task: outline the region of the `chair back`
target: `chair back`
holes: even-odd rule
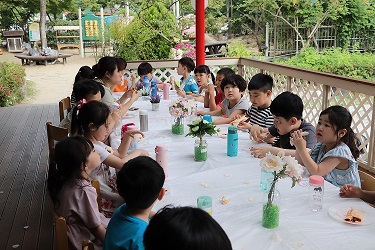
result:
[[[361,184],[362,189],[364,190],[371,191],[375,191],[375,177],[366,172],[362,170],[358,170],[360,178]]]
[[[58,216],[53,210],[53,214],[55,221],[55,242],[56,250],[69,250],[68,238],[67,231],[66,221],[64,217]]]
[[[96,189],[97,195],[97,202],[99,211],[100,213],[102,209],[101,208],[101,203],[100,188],[100,184],[98,180],[92,180],[91,182],[92,186]]]
[[[51,164],[54,160],[54,154],[55,142],[57,142],[62,140],[68,136],[68,129],[66,128],[61,127],[52,125],[52,123],[51,122],[47,122],[46,125],[47,132],[47,136],[49,152],[49,164]]]
[[[82,248],[82,250],[94,250],[94,245],[91,241],[87,240],[88,241],[84,241]]]
[[[70,112],[71,108],[71,102],[70,97],[65,97],[67,98],[63,98],[59,103],[59,110],[60,122],[64,119],[66,115],[65,112],[66,111],[67,113]]]

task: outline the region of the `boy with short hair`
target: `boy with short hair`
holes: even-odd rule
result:
[[[156,161],[149,157],[145,156],[140,156],[126,162],[123,167],[117,174],[117,188],[120,195],[126,202],[116,209],[108,225],[104,242],[104,249],[113,250],[119,249],[138,250],[144,249],[143,242],[143,235],[149,223],[149,219],[152,207],[157,199],[161,200],[165,193],[163,186],[165,179],[165,175],[163,169]]]
[[[182,77],[180,81],[180,85],[177,89],[177,94],[182,97],[186,97],[186,95],[193,94],[198,94],[198,90],[199,90],[198,86],[194,79],[194,78],[191,74],[195,67],[195,63],[194,62],[191,58],[187,57],[183,57],[178,61],[178,65],[177,70],[178,75],[182,75]]]
[[[238,127],[242,129],[248,129],[250,133],[252,126],[255,125],[259,125],[260,127],[267,128],[273,126],[273,116],[270,109],[273,84],[273,80],[271,76],[263,73],[258,73],[252,77],[248,85],[250,101],[252,104],[250,108],[246,111],[246,115],[250,118],[248,123],[246,122],[241,122]],[[266,142],[273,142],[271,140]]]
[[[157,84],[161,83],[161,81],[158,77],[153,74],[153,68],[151,64],[147,62],[143,62],[138,66],[137,70],[138,76],[139,74],[139,79],[136,84],[136,86],[143,84],[144,77],[147,76],[149,80],[150,84],[152,82],[156,82]]]
[[[222,124],[227,124],[233,121],[236,116],[243,115],[247,111],[249,107],[249,103],[243,96],[244,91],[245,91],[247,86],[246,82],[243,77],[237,74],[230,74],[223,79],[221,83],[220,87],[224,92],[225,98],[222,102],[222,108],[212,111],[198,111],[197,114],[199,115],[226,116],[213,122],[217,125]]]
[[[274,125],[268,128],[257,127],[253,126],[251,133],[254,139],[258,141],[262,139],[260,134],[269,132],[269,134],[265,140],[270,139],[268,138],[279,136],[279,140],[276,141],[273,146],[257,147],[253,147],[251,150],[253,155],[259,158],[263,158],[267,152],[271,152],[273,154],[277,154],[282,147],[287,155],[295,156],[295,146],[290,144],[290,135],[293,131],[301,129],[302,131],[310,133],[305,137],[306,141],[306,147],[311,148],[317,143],[315,127],[311,124],[302,119],[303,108],[304,108],[302,100],[299,96],[290,92],[286,91],[277,96],[272,102],[270,106],[271,113],[273,114],[274,120]]]

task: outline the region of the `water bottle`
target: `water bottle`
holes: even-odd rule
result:
[[[203,118],[203,120],[205,120],[209,122],[212,122],[212,116],[210,115],[204,115]]]
[[[156,96],[157,94],[157,83],[154,81],[152,81],[151,84],[151,96]]]
[[[149,88],[150,86],[150,82],[148,78],[148,76],[144,76],[143,83],[146,88]]]
[[[168,155],[167,146],[165,145],[156,145],[155,150],[156,157],[155,158],[156,160],[160,165],[163,169],[165,174],[166,179],[168,176]]]
[[[148,131],[148,115],[147,110],[140,110],[139,114],[140,122],[140,129],[143,133],[144,132]]]
[[[128,153],[130,153],[137,149],[138,145],[137,146],[138,138],[133,137],[135,138],[133,138],[131,139],[128,151]],[[127,131],[133,130],[137,130],[137,129],[136,125],[128,125],[127,127]]]
[[[237,156],[238,152],[238,138],[237,127],[235,126],[230,126],[228,127],[227,144],[227,155],[233,157],[233,156]]]
[[[324,190],[324,178],[321,176],[315,175],[313,175],[309,177],[309,206],[310,210],[314,211],[318,211],[322,209],[323,198]]]
[[[169,98],[169,84],[165,82],[163,85],[163,98],[164,100],[168,100]]]

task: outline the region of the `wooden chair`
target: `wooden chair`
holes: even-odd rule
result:
[[[59,102],[59,110],[60,122],[64,119],[66,115],[65,114],[65,110],[68,112],[66,113],[70,112],[71,108],[71,102],[70,97],[67,97],[63,99]]]
[[[98,180],[92,180],[91,182],[92,186],[96,189],[97,195],[97,202],[99,210],[100,213],[102,209],[101,208],[101,203],[100,188],[100,184]]]
[[[53,214],[55,221],[55,240],[56,250],[69,250],[68,238],[67,231],[66,221],[64,217],[58,216],[53,210]]]
[[[49,164],[51,164],[54,160],[54,153],[55,143],[57,140],[57,142],[62,140],[68,136],[68,129],[57,126],[52,125],[51,121],[46,123],[47,132],[47,136],[49,151]]]
[[[94,246],[92,242],[88,240],[86,241],[84,241],[82,248],[82,250],[94,250]]]
[[[362,189],[364,190],[371,191],[375,191],[375,177],[369,174],[362,170],[358,170],[360,178],[361,184]]]

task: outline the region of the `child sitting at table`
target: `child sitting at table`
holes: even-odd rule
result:
[[[182,75],[179,86],[178,85],[177,92],[178,96],[182,97],[186,97],[186,95],[197,94],[198,94],[199,87],[198,86],[193,77],[191,74],[195,67],[195,63],[194,62],[191,58],[187,57],[183,57],[178,61],[178,65],[177,70],[178,75]]]
[[[75,83],[73,87],[73,93],[78,103],[78,101],[86,100],[84,101],[86,102],[90,102],[88,101],[96,100],[100,101],[102,98],[104,94],[104,90],[103,86],[99,83],[97,81],[93,80],[85,79],[87,80],[82,80]],[[70,131],[73,109],[71,109],[71,110],[64,119],[60,122],[60,126],[68,129],[69,133]],[[75,103],[73,107],[74,107],[78,104],[76,103]]]
[[[226,67],[225,67],[223,68],[222,68],[218,71],[216,76],[215,85],[207,85],[207,87],[203,90],[205,90],[204,101],[204,108],[209,108],[211,112],[212,111],[216,110],[222,107],[222,102],[225,98],[224,92],[221,90],[220,86],[222,81],[227,75],[236,73],[230,68]]]
[[[135,87],[138,89],[142,88],[144,85],[143,80],[144,82],[144,77],[147,76],[149,80],[150,84],[150,88],[151,86],[151,82],[156,82],[158,88],[162,88],[162,82],[158,77],[153,74],[153,68],[151,64],[147,62],[143,62],[138,66],[137,71],[139,78],[137,82]]]
[[[352,117],[349,111],[345,108],[341,106],[331,106],[320,113],[318,124],[316,130],[316,135],[318,143],[310,150],[306,148],[306,143],[301,134],[301,130],[295,131],[291,136],[291,140],[296,148],[296,157],[299,162],[305,166],[311,175],[318,175],[323,176],[325,180],[336,186],[340,187],[345,184],[351,184],[358,187],[361,187],[358,169],[358,163],[356,160],[359,156],[359,150],[357,146],[357,139],[351,127]]]
[[[340,189],[339,195],[343,198],[359,198],[364,201],[371,204],[375,205],[375,191],[362,190],[360,187],[350,184],[344,184]]]
[[[108,106],[101,102],[97,101],[92,101],[80,104],[75,107],[73,112],[72,127],[72,135],[80,134],[91,140],[94,146],[95,150],[99,152],[101,162],[100,166],[93,170],[90,175],[93,179],[97,179],[100,183],[101,196],[102,200],[102,209],[109,218],[115,209],[124,202],[118,194],[115,183],[116,177],[116,169],[119,170],[129,160],[138,156],[143,155],[148,156],[148,152],[138,149],[127,155],[131,140],[135,134],[140,134],[144,136],[142,132],[137,130],[128,130],[124,135],[120,145],[116,150],[106,145],[102,142],[107,137],[109,132],[108,127],[108,121],[110,114]]]
[[[144,249],[143,244],[143,238],[144,232],[148,226],[151,210],[156,200],[161,200],[166,192],[163,186],[165,179],[165,175],[163,169],[156,161],[149,157],[141,156],[127,162],[118,173],[117,178],[117,185],[119,193],[126,203],[121,205],[114,213],[108,225],[104,243],[104,250],[117,250],[115,249],[139,250]]]
[[[272,102],[270,106],[270,110],[274,118],[274,125],[268,128],[263,128],[258,125],[253,125],[251,131],[251,135],[253,139],[260,142],[263,141],[268,141],[270,138],[278,136],[280,138],[274,142],[272,146],[260,146],[251,148],[252,155],[259,158],[265,157],[266,153],[269,152],[276,155],[282,147],[287,155],[295,156],[295,146],[290,144],[290,135],[298,129],[309,133],[305,136],[308,148],[312,148],[316,143],[315,129],[313,125],[302,119],[303,109],[303,103],[301,98],[295,94],[287,91],[278,95]],[[265,137],[261,134],[263,133],[269,134]]]
[[[207,88],[209,85],[213,85],[212,82],[216,80],[213,74],[207,65],[198,65],[194,70],[194,79],[198,85],[199,87],[200,85],[199,89],[198,94],[192,94],[193,98],[194,96],[195,101],[203,102],[204,100],[204,93]],[[203,91],[203,96],[202,94]]]
[[[144,245],[146,250],[189,250],[193,249],[200,250],[232,250],[231,242],[223,229],[213,218],[210,214],[198,208],[188,207],[175,207],[167,206],[158,211],[151,220],[144,235]]]
[[[247,85],[245,80],[240,75],[236,74],[231,74],[224,78],[221,83],[221,88],[224,92],[226,98],[222,101],[222,108],[218,109],[214,111],[204,111],[200,110],[196,112],[199,115],[205,115],[218,116],[222,115],[226,116],[213,122],[217,125],[222,124],[227,124],[233,121],[234,118],[239,115],[243,115],[247,111],[249,107],[249,103],[243,96],[243,94],[246,89]]]
[[[74,90],[74,85],[78,82],[84,80],[94,79],[95,78],[93,70],[88,66],[82,66],[77,73],[74,81],[73,88]],[[71,107],[73,108],[76,104],[77,101],[79,101],[79,99],[76,99],[74,92],[75,91],[72,91],[71,96]]]
[[[240,122],[237,128],[248,130],[250,134],[250,132],[253,125],[259,125],[260,127],[267,128],[273,126],[273,116],[270,109],[273,84],[273,80],[271,76],[262,73],[258,73],[252,77],[248,85],[250,101],[252,104],[250,108],[246,112],[246,116],[250,118],[248,122]],[[267,142],[272,143],[273,139],[274,138],[270,138]]]
[[[69,245],[69,249],[82,249],[82,241],[89,240],[93,242],[96,248],[100,248],[104,239],[109,219],[99,212],[97,201],[97,195],[96,190],[91,184],[89,175],[100,163],[100,159],[98,154],[95,150],[91,141],[81,136],[69,137],[57,143],[55,147],[55,160],[49,167],[48,174],[47,185],[50,196],[54,204],[54,208],[57,215],[66,218],[67,230]]]

